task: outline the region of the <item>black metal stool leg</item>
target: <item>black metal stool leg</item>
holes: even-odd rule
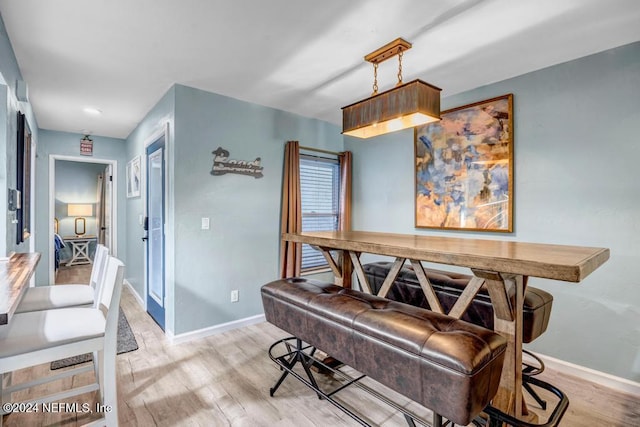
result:
[[[538,356],[527,350],[523,349],[523,354],[527,355],[533,359],[538,363],[538,366],[535,366],[528,363],[523,363],[523,368],[522,373],[524,378],[533,376],[538,375],[544,371],[545,367],[544,363]],[[528,393],[540,406],[545,411],[547,407],[547,402],[541,398],[539,394],[524,380],[523,385],[524,388]]]
[[[274,394],[285,379],[288,376],[289,372],[288,370],[284,370],[284,371],[274,386],[270,388],[270,397],[274,397]],[[287,366],[290,370],[298,361],[297,357],[292,357],[290,361],[288,361]]]
[[[540,397],[538,393],[534,391],[528,383],[524,382],[523,387],[529,394],[540,406],[543,410],[546,410],[547,406],[547,402]]]
[[[532,423],[516,418],[497,409],[489,405],[484,408],[484,413],[489,416],[489,422],[488,427],[496,427],[500,426],[504,423],[514,427],[555,427],[559,425],[561,420],[569,405],[569,401],[567,397],[561,390],[550,384],[536,378],[537,377],[523,376],[523,384],[527,383],[548,391],[554,394],[558,400],[553,409],[546,422],[542,423]]]
[[[434,412],[433,417],[433,427],[442,427],[443,419],[441,415]]]

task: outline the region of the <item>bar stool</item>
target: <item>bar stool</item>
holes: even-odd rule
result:
[[[99,294],[100,290],[98,285],[105,270],[105,266],[108,255],[108,250],[105,246],[100,244],[96,248],[91,276],[89,284],[70,284],[32,287],[28,289],[17,308],[15,313],[22,313],[36,311],[62,308],[83,306],[90,307],[99,299]]]
[[[0,339],[0,375],[4,377],[7,373],[53,361],[92,352],[98,357],[94,359],[94,367],[84,366],[53,375],[14,385],[8,384],[6,388],[0,380],[0,395],[3,404],[10,401],[12,393],[95,369],[97,373],[94,383],[31,400],[17,403],[39,404],[57,401],[72,396],[98,390],[102,408],[111,408],[103,411],[102,425],[117,426],[118,422],[117,405],[116,369],[117,326],[124,271],[124,264],[114,257],[109,257],[106,263],[106,270],[102,292],[96,308],[65,308],[14,314],[6,331]],[[4,405],[0,405],[0,427],[2,426],[2,418]]]

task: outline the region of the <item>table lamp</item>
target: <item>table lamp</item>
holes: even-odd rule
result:
[[[93,215],[93,204],[68,204],[68,216],[75,217],[75,234],[80,237],[86,233],[86,222],[85,217]]]

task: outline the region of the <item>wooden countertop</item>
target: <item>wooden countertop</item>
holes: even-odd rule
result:
[[[287,233],[283,235],[283,240],[305,243],[322,247],[385,255],[492,271],[573,282],[579,282],[609,259],[609,249],[588,247],[492,240],[474,239],[358,231],[341,232],[322,231],[318,232]]]
[[[29,281],[40,259],[40,253],[16,253],[11,256],[9,260],[5,261],[0,261],[0,325],[6,325],[15,311],[21,299],[28,287]]]

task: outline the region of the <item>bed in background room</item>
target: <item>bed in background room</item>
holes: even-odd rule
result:
[[[61,249],[65,247],[64,241],[58,233],[58,222],[57,218],[54,218],[54,239],[55,261],[55,269],[56,275],[60,264],[60,255]]]

